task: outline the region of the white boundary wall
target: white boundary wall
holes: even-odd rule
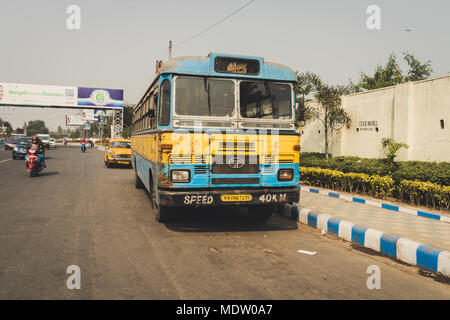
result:
[[[358,156],[365,158],[380,158],[384,157],[381,147],[381,139],[390,137],[399,142],[404,142],[409,145],[409,149],[402,149],[399,153],[397,160],[444,161],[450,162],[450,76],[415,82],[410,82],[392,87],[379,89],[350,95],[342,97],[342,105],[351,116],[352,124],[349,130],[345,127],[337,131],[333,131],[329,150],[332,155]],[[321,121],[311,121],[299,130],[302,132],[302,152],[324,152],[324,129]],[[444,128],[440,127],[442,120]]]

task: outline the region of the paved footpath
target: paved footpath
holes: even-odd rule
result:
[[[396,236],[403,237],[431,246],[450,251],[450,223],[435,220],[380,208],[334,198],[318,194],[302,191],[300,201],[300,207],[311,209],[315,212],[322,213],[360,225],[370,228],[377,229]]]

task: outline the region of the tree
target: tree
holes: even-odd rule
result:
[[[104,126],[103,124],[103,139],[110,138],[111,136],[111,130],[112,120],[112,116],[107,116],[107,122]]]
[[[49,132],[48,128],[46,128],[45,123],[43,120],[34,120],[28,122],[27,131],[28,129],[28,134],[29,136],[33,136],[37,134],[48,134]]]
[[[325,144],[325,154],[327,159],[329,158],[329,154],[328,150],[329,146],[329,134],[333,133],[333,128],[339,124],[345,125],[350,128],[351,121],[350,117],[347,113],[341,106],[341,95],[346,94],[347,92],[347,88],[323,84],[317,91],[315,95],[317,101],[319,105],[319,109],[315,116],[315,118],[322,122],[324,126]]]
[[[128,138],[131,136],[132,130],[133,108],[134,110],[135,105],[133,104],[125,104],[123,111],[123,128],[122,135],[124,138]]]
[[[93,122],[90,123],[90,127],[89,132],[91,137],[95,135],[95,136],[99,134],[99,126],[98,122],[93,121]]]
[[[424,63],[422,63],[414,57],[414,55],[408,52],[407,52],[405,53],[404,54],[404,58],[409,66],[409,70],[405,79],[406,82],[411,81],[418,81],[426,79],[430,77],[433,71],[432,67],[431,66],[431,61],[428,61]]]
[[[413,54],[407,52],[402,55],[409,68],[405,76],[400,67],[395,54],[391,54],[387,62],[384,66],[377,66],[373,75],[368,75],[364,73],[360,73],[360,82],[355,86],[350,80],[350,85],[353,87],[351,92],[359,92],[365,90],[370,90],[387,87],[411,81],[418,81],[426,79],[431,76],[433,70],[431,66],[431,60],[423,63],[416,59]]]
[[[404,78],[396,57],[394,54],[391,54],[385,66],[378,65],[372,77],[364,73],[361,73],[361,79],[358,86],[363,89],[370,90],[396,85],[404,82]]]
[[[325,145],[325,152],[327,160],[329,156],[329,136],[333,131],[333,127],[335,127],[339,124],[350,126],[351,122],[350,116],[347,113],[341,106],[341,95],[348,94],[351,89],[347,86],[331,86],[323,83],[319,76],[310,72],[304,72],[306,73],[297,74],[296,95],[298,97],[299,103],[303,103],[305,112],[310,120],[319,120],[324,125]],[[306,103],[310,100],[306,97],[312,93],[318,103],[318,107],[311,107]]]
[[[402,148],[404,148],[408,149],[409,147],[406,143],[402,143],[398,142],[391,138],[383,138],[381,142],[384,154],[385,154],[386,158],[385,160],[389,170],[392,170],[395,165],[394,161],[397,156],[398,151]]]
[[[77,130],[70,132],[70,133],[69,137],[73,139],[77,139],[80,138],[81,134],[80,134],[79,130]]]
[[[304,122],[314,118],[314,110],[306,102],[313,100],[308,98],[312,93],[314,89],[320,85],[321,81],[319,76],[311,72],[304,72],[300,73],[296,72],[297,81],[294,88],[296,98],[296,102],[299,104],[299,108],[298,112],[303,115]]]
[[[6,131],[4,132],[1,131],[1,128],[0,130],[0,134],[7,135],[5,136],[10,136],[13,131],[13,129],[11,125],[8,121],[3,121],[0,117],[0,127],[6,127]]]

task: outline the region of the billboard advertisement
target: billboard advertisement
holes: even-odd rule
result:
[[[80,87],[52,86],[47,86],[28,84],[0,83],[0,105],[32,106],[53,107],[68,107],[72,108],[76,107],[90,109],[112,109],[123,108],[123,90],[117,89],[92,88]]]
[[[82,113],[83,120],[88,121],[98,121],[99,115],[101,116],[105,115],[105,110],[93,109],[85,109],[87,110],[83,110]]]
[[[85,125],[85,121],[84,121],[82,116],[80,115],[69,115],[71,116],[66,116],[66,126],[83,126]]]
[[[77,102],[79,106],[105,107],[123,108],[123,90],[112,89],[108,89],[92,88],[78,87],[78,98]]]

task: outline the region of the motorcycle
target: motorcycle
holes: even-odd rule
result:
[[[34,148],[30,148],[29,150],[28,148],[27,154],[25,160],[27,171],[30,175],[30,177],[34,177],[38,175],[38,174],[43,168],[43,164],[42,166],[43,160],[41,159],[43,155],[38,154],[38,150]]]
[[[68,141],[64,140],[64,146],[67,146],[67,142]]]
[[[83,143],[82,142],[81,147],[82,152],[85,152],[86,150],[86,145],[87,144]]]

